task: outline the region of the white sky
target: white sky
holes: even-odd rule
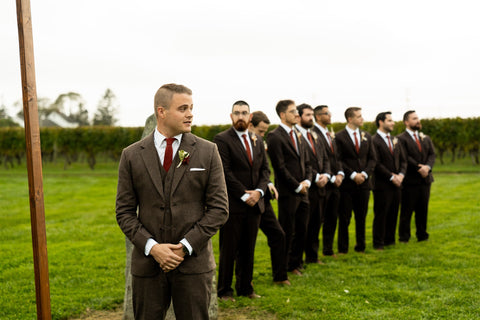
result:
[[[194,124],[217,124],[230,123],[229,114],[232,103],[239,99],[247,101],[252,109],[265,111],[273,123],[280,122],[274,110],[277,100],[292,99],[298,103],[327,104],[334,113],[333,121],[344,121],[343,112],[347,106],[362,106],[365,119],[372,120],[378,112],[390,110],[397,121],[408,108],[417,110],[420,117],[427,118],[480,116],[480,25],[478,1],[387,0],[307,1],[195,1],[31,0],[38,97],[47,97],[53,100],[60,94],[72,91],[82,94],[92,117],[99,99],[108,87],[117,95],[120,108],[118,125],[140,127],[153,111],[153,95],[163,83],[175,82],[187,85],[194,93]],[[1,0],[0,5],[0,102],[6,105],[10,114],[16,113],[12,106],[21,96],[18,36],[15,1]]]

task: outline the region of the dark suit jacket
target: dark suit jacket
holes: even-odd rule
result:
[[[326,152],[320,137],[314,132],[312,132],[312,140],[314,141],[315,155],[312,149],[303,135],[302,136],[303,141],[302,143],[306,144],[309,157],[312,168],[312,183],[310,188],[310,192],[318,192],[318,195],[322,196],[326,195],[325,187],[320,188],[316,185],[314,180],[316,179],[317,174],[321,174],[326,173],[330,174],[330,166]]]
[[[376,162],[376,158],[375,151],[373,147],[371,134],[360,129],[360,135],[359,139],[360,145],[360,149],[358,155],[355,149],[355,145],[349,135],[346,129],[343,129],[336,134],[336,142],[338,149],[340,159],[341,159],[345,175],[345,178],[341,186],[341,189],[348,189],[357,188],[356,183],[349,177],[353,172],[357,172],[359,175],[362,171],[366,172],[369,178],[364,181],[359,187],[363,189],[371,189],[372,185],[371,180],[374,170]]]
[[[332,151],[328,143],[328,142],[323,134],[320,130],[320,129],[315,126],[314,126],[312,130],[312,131],[316,133],[319,141],[321,141],[324,148],[328,157],[330,169],[329,173],[333,176],[338,174],[339,171],[343,171],[342,163],[340,158],[338,156],[338,148],[336,144],[336,140],[332,138],[332,143],[334,151],[333,153]]]
[[[397,137],[401,143],[407,158],[408,164],[407,169],[407,173],[403,182],[403,185],[431,184],[434,181],[431,169],[429,174],[426,178],[422,178],[418,171],[418,164],[428,165],[433,168],[435,161],[435,153],[433,144],[431,140],[428,136],[420,137],[419,138],[422,148],[422,152],[420,152],[416,143],[407,131],[406,131],[397,136]]]
[[[393,173],[406,175],[407,165],[406,158],[400,143],[394,143],[396,138],[392,139],[393,154],[391,153],[389,148],[382,137],[376,133],[373,137],[373,144],[375,148],[377,158],[377,162],[375,168],[373,180],[375,190],[379,190],[383,189],[387,186],[394,186],[390,180]]]
[[[248,132],[248,139],[250,139],[253,156],[253,164],[250,166],[246,150],[233,127],[220,133],[215,136],[214,141],[217,145],[222,160],[227,186],[230,210],[229,214],[245,214],[245,208],[249,206],[242,201],[241,197],[245,194],[245,190],[250,190],[261,189],[265,195],[268,191],[266,186],[269,182],[269,169],[265,149],[262,138],[254,133]],[[257,203],[260,213],[264,212],[265,207],[263,197]]]
[[[160,169],[161,164],[155,147],[153,133],[142,140],[129,146],[123,150],[119,166],[119,175],[116,204],[116,215],[119,226],[134,245],[132,256],[132,274],[138,276],[153,276],[160,272],[159,264],[150,256],[145,256],[144,251],[147,240],[151,237],[160,243],[177,243],[185,237],[193,249],[193,256],[187,256],[177,269],[183,273],[202,273],[210,271],[216,268],[210,239],[225,222],[228,217],[228,201],[222,164],[216,145],[189,133],[184,133],[178,150],[184,150],[190,153],[189,162],[176,168],[179,162],[178,151],[174,158],[170,170],[175,169],[170,193],[165,195]],[[164,218],[167,213],[171,215],[171,226],[166,226]]]
[[[312,181],[312,171],[308,154],[307,146],[301,139],[297,139],[298,143],[299,153],[298,155],[289,136],[283,127],[279,126],[268,134],[267,138],[268,148],[268,154],[270,157],[274,171],[276,186],[280,197],[294,195],[303,196],[294,192],[296,191],[301,182],[307,179]]]

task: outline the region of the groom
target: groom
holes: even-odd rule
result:
[[[193,101],[191,90],[182,85],[168,84],[161,87],[156,93],[154,106],[157,123],[155,131],[144,139],[127,147],[123,152],[120,161],[116,208],[117,222],[122,230],[134,245],[132,256],[132,276],[133,300],[135,319],[164,319],[171,299],[177,319],[208,319],[208,311],[215,263],[210,239],[225,222],[228,217],[228,202],[222,165],[216,145],[191,134]]]

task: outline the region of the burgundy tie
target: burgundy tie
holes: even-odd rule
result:
[[[308,130],[307,132],[307,136],[309,140],[311,147],[315,156],[316,156],[316,153],[314,144],[311,133]]]
[[[419,150],[421,152],[422,150],[420,142],[417,137],[416,133],[413,133],[413,135],[414,137]]]
[[[172,163],[173,157],[173,152],[172,145],[176,138],[167,138],[165,139],[167,144],[165,151],[164,159],[163,164],[164,169],[168,172],[169,169]]]
[[[352,133],[354,134],[355,144],[355,149],[358,155],[359,151],[359,146],[357,137],[356,133],[357,134],[356,132]]]
[[[294,148],[297,152],[298,153],[296,144],[295,137],[293,135],[293,128],[290,132],[290,137],[293,144]]]
[[[330,132],[327,131],[326,134],[328,138],[329,143],[331,150],[332,153],[334,153],[333,143],[332,141]]]
[[[246,134],[242,134],[243,139],[245,144],[246,150],[246,151],[250,165],[252,165],[253,161],[252,162],[251,150],[248,142],[246,138]]]
[[[393,150],[391,142],[390,135],[385,136],[387,137],[389,150],[390,150],[391,154],[393,154]]]

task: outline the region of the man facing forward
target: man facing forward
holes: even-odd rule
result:
[[[135,319],[163,319],[172,299],[176,319],[208,319],[208,310],[215,264],[211,242],[211,238],[228,218],[228,204],[226,187],[221,160],[215,144],[190,134],[193,115],[192,91],[183,85],[168,84],[161,87],[155,95],[154,109],[157,121],[156,130],[144,139],[131,145],[123,150],[119,166],[119,175],[116,204],[116,215],[119,226],[134,245],[132,253],[132,291]]]
[[[213,141],[217,144],[223,165],[228,193],[230,218],[220,230],[220,256],[217,297],[226,300],[233,300],[233,289],[231,288],[233,273],[235,267],[237,295],[252,298],[261,297],[255,293],[252,282],[254,261],[254,252],[261,214],[265,211],[264,197],[269,179],[269,169],[263,139],[253,133],[248,132],[248,126],[252,117],[249,106],[245,101],[238,101],[233,104],[231,113],[232,127],[216,135]]]
[[[401,196],[401,189],[407,166],[406,159],[397,138],[392,138],[391,133],[395,125],[390,112],[382,112],[377,115],[375,122],[378,128],[377,132],[373,137],[373,144],[375,148],[377,157],[377,163],[375,168],[373,193],[374,197],[373,243],[374,249],[381,250],[387,245],[391,245],[395,244],[396,227]]]

